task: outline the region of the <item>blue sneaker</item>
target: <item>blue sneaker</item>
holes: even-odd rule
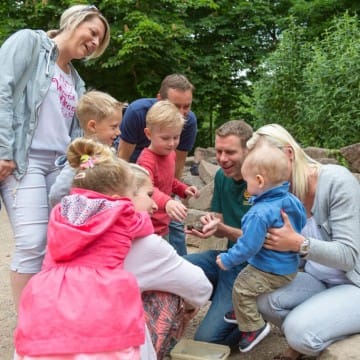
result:
[[[271,329],[270,325],[267,321],[264,326],[260,329],[255,331],[249,332],[242,332],[239,344],[239,348],[240,352],[245,352],[249,351],[253,348],[259,343],[269,334]]]

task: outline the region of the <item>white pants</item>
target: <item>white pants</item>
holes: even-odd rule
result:
[[[0,183],[0,189],[2,198],[7,211],[14,235],[15,241],[15,251],[12,258],[11,266],[11,270],[25,274],[33,274],[38,272],[41,268],[46,245],[47,228],[49,216],[48,193],[59,172],[58,168],[54,164],[55,160],[60,154],[53,151],[31,151],[29,155],[29,165],[26,173],[19,181],[12,175],[8,177]]]

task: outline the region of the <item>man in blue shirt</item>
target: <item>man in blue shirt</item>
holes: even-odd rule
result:
[[[172,74],[165,77],[161,84],[160,89],[156,98],[143,98],[133,101],[127,108],[123,117],[120,128],[121,132],[118,148],[118,156],[123,159],[132,162],[136,161],[143,148],[147,147],[150,143],[144,132],[146,125],[146,114],[153,104],[159,100],[163,100],[167,99],[176,105],[180,113],[185,117],[186,121],[181,134],[179,144],[176,151],[176,178],[180,179],[187,155],[194,145],[197,131],[197,120],[195,114],[191,111],[191,107],[194,87],[188,79],[183,74]],[[186,255],[186,251],[185,236],[182,224],[172,220],[170,224],[169,242],[177,251],[179,255]]]

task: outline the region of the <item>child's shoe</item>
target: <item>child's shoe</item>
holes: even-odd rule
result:
[[[237,324],[236,316],[234,310],[230,310],[232,311],[227,312],[224,317],[224,321],[228,323],[235,324]]]
[[[239,344],[239,348],[240,352],[245,352],[249,351],[254,347],[269,334],[271,329],[270,325],[267,321],[264,326],[260,329],[255,331],[249,332],[242,332],[241,334],[241,338]]]

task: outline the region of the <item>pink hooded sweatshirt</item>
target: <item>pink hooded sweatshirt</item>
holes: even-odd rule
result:
[[[71,195],[65,197],[51,212],[48,231],[48,246],[42,270],[32,278],[22,293],[17,326],[15,333],[15,347],[18,354],[33,356],[81,353],[92,353],[121,350],[133,346],[138,346],[144,343],[144,316],[140,293],[135,277],[123,269],[123,264],[133,239],[154,233],[149,214],[136,212],[130,199],[126,198],[117,199],[84,189],[73,189]]]

